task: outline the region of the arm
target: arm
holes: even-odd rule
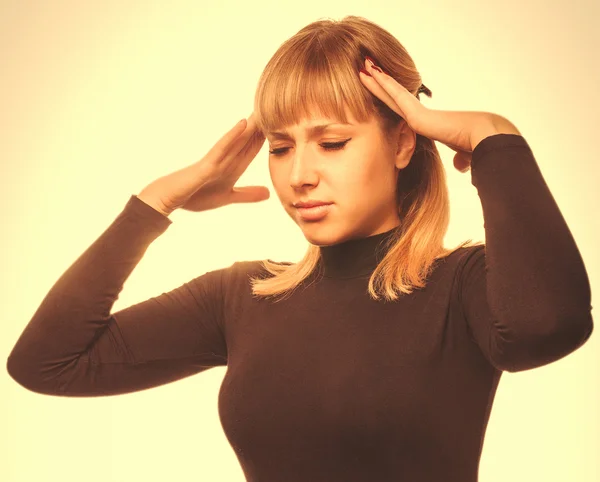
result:
[[[484,355],[496,368],[513,372],[539,367],[562,358],[585,343],[593,331],[593,320],[591,314],[591,290],[586,270],[576,244],[562,215],[544,180],[530,148],[522,136],[511,134],[497,134],[483,139],[473,151],[472,170],[472,184],[476,187],[482,204],[486,242],[485,246],[472,248],[463,261],[459,277],[459,296],[472,338],[480,347]]]
[[[111,314],[111,309],[128,277],[154,239],[164,232],[173,221],[133,195],[123,211],[101,236],[86,250],[56,282],[22,333],[7,360],[7,369],[12,378],[27,389],[40,393],[62,396],[95,396],[121,394],[145,389],[178,380],[215,366],[227,365],[227,351],[222,329],[222,279],[225,269],[209,272],[173,290]]]

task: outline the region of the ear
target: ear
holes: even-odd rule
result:
[[[394,136],[391,137],[397,140],[396,144],[395,159],[395,165],[397,169],[404,169],[409,163],[414,153],[416,146],[416,132],[409,127],[408,123],[404,120],[402,120],[396,130]]]

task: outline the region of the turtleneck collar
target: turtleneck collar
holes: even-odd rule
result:
[[[345,241],[334,245],[319,247],[320,251],[321,259],[319,263],[322,267],[323,276],[327,278],[353,278],[372,274],[376,267],[383,258],[389,249],[385,244],[387,240],[391,238],[395,232],[399,227],[398,226],[388,231],[367,237]]]

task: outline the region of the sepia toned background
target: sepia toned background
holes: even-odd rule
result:
[[[239,120],[251,114],[255,87],[263,67],[281,43],[307,24],[319,19],[360,15],[389,30],[409,51],[434,97],[421,96],[423,104],[435,109],[488,111],[501,114],[515,124],[530,145],[543,174],[577,242],[589,274],[593,296],[600,288],[598,158],[600,2],[588,0],[546,2],[441,0],[416,2],[388,1],[228,1],[0,0],[0,141],[1,289],[0,358],[5,361],[14,343],[55,281],[113,221],[131,197],[156,178],[197,161]],[[122,396],[80,399],[33,394],[14,382],[3,368],[0,372],[0,481],[9,482],[244,481],[243,473],[219,423],[216,398],[227,367],[220,367],[162,387]],[[600,338],[596,332],[582,348],[561,360],[535,370],[502,375],[481,457],[480,481],[598,482],[600,444],[599,397]],[[237,185],[268,185],[272,198],[261,203],[232,205],[206,213],[174,212],[170,228],[154,242],[125,284],[113,312],[166,291],[209,270],[225,267],[239,260],[299,260],[308,242],[280,205],[269,178],[266,143]],[[461,174],[452,167],[453,151],[437,143],[447,168],[452,214],[447,247],[469,238],[484,240],[482,208],[469,173]]]

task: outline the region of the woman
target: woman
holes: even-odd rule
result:
[[[8,372],[20,384],[33,392],[70,397],[124,394],[169,383],[221,365],[228,368],[218,397],[221,423],[249,481],[476,481],[486,426],[501,374],[531,369],[556,361],[583,345],[593,330],[587,273],[577,247],[524,138],[510,121],[496,113],[431,110],[419,103],[420,92],[430,95],[406,49],[384,29],[360,17],[349,16],[340,21],[314,21],[283,44],[267,65],[257,89],[253,114],[229,130],[198,163],[159,178],[129,200],[117,218],[56,282],[21,335],[7,361]],[[268,138],[269,170],[279,200],[310,243],[306,255],[296,264],[246,260],[204,274],[171,291],[111,314],[111,309],[124,283],[151,243],[173,223],[168,217],[176,209],[200,212],[239,202],[259,202],[270,197],[265,186],[233,187]],[[442,247],[450,216],[445,175],[435,140],[455,149],[454,167],[470,174],[481,201],[485,223],[486,245],[466,242],[450,250]],[[326,205],[307,209],[298,204],[317,201]]]

